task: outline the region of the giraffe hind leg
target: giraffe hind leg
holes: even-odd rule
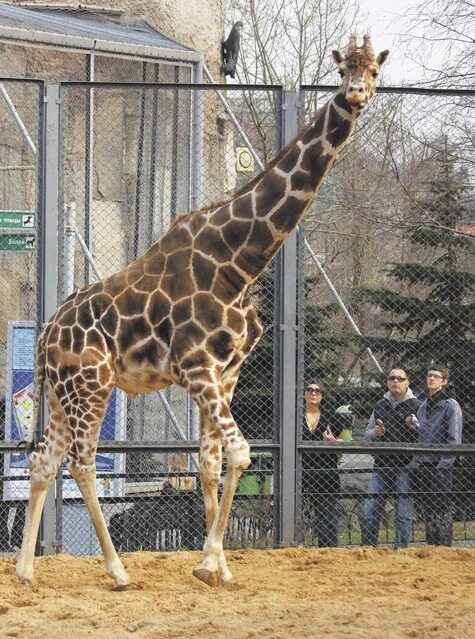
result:
[[[17,559],[16,570],[17,576],[25,583],[30,585],[33,581],[33,564],[36,544],[42,511],[48,489],[54,480],[64,455],[70,444],[68,424],[63,409],[54,394],[50,386],[46,383],[46,389],[50,418],[49,425],[40,441],[30,456],[29,462],[30,474],[30,494],[27,514],[21,549]]]
[[[74,461],[70,461],[68,468],[72,476],[76,482],[86,505],[97,535],[102,551],[108,574],[116,581],[115,590],[124,589],[130,582],[129,578],[121,561],[115,549],[103,515],[97,495],[95,462],[92,460],[87,464],[79,464]]]
[[[68,456],[68,469],[78,486],[94,526],[103,554],[108,574],[116,581],[116,589],[123,589],[129,584],[130,580],[120,559],[115,549],[101,509],[97,494],[95,457],[102,421],[105,413],[112,388],[111,384],[106,394],[99,398],[94,391],[87,392],[87,384],[85,384],[81,396],[77,396],[65,406],[66,413],[70,415],[70,423],[76,426],[75,415],[82,415],[77,422],[78,431],[72,428],[72,443]]]

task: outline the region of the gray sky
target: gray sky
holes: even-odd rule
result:
[[[376,53],[384,49],[389,49],[391,53],[385,66],[384,75],[385,83],[397,85],[404,83],[408,84],[423,79],[422,70],[419,65],[408,57],[405,53],[407,45],[405,41],[409,24],[408,10],[418,4],[417,0],[360,0],[361,12],[360,22],[362,31],[371,33],[374,48]],[[411,27],[415,26],[411,22]]]

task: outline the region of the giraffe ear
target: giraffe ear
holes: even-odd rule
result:
[[[343,58],[338,50],[333,50],[332,52],[332,56],[337,65],[341,64],[341,63],[343,60]]]
[[[377,57],[376,63],[380,66],[384,63],[387,58],[389,54],[389,50],[383,50]]]

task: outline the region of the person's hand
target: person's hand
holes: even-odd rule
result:
[[[410,415],[405,418],[405,422],[409,429],[413,431],[416,431],[418,427],[414,420],[413,416],[411,415]]]
[[[337,441],[332,432],[329,426],[327,428],[323,433],[323,441]]]
[[[383,423],[381,419],[377,419],[375,423],[375,426],[373,432],[374,436],[378,438],[382,436],[385,432],[385,429]]]

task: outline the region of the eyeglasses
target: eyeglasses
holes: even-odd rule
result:
[[[307,393],[312,394],[320,394],[322,393],[322,389],[317,387],[307,387],[306,390]]]
[[[427,376],[427,378],[433,378],[446,379],[443,376],[443,375],[436,373],[428,373]]]
[[[400,376],[393,375],[388,377],[388,381],[395,382],[393,381],[401,382],[405,381],[409,378]]]

